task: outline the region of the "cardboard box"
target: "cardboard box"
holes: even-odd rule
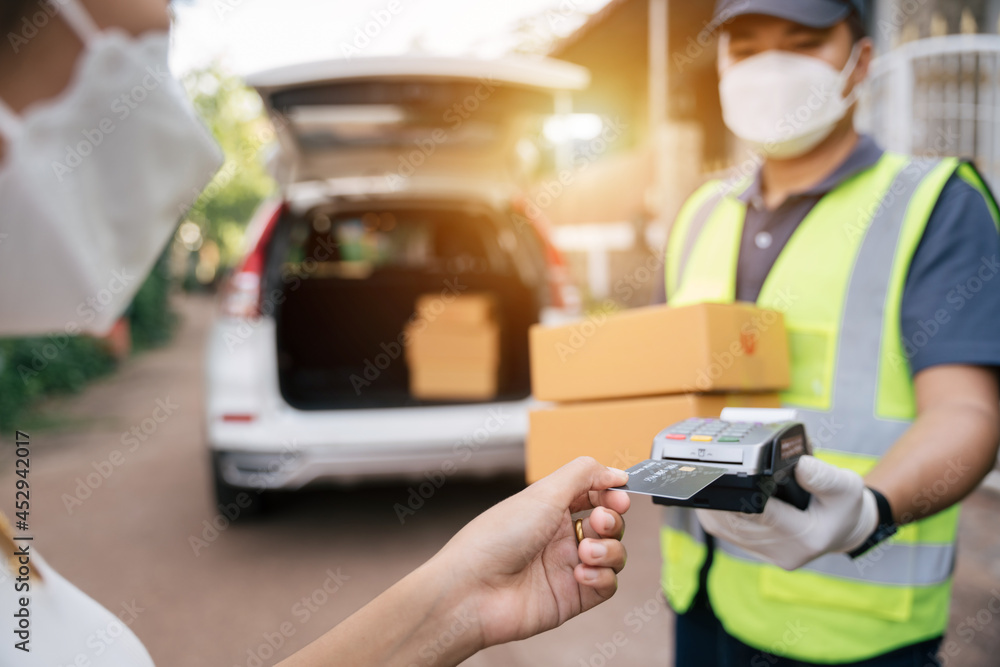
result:
[[[426,365],[410,365],[410,392],[417,397],[430,400],[486,400],[494,397],[497,392],[497,368],[481,365],[433,363]]]
[[[462,360],[495,367],[499,364],[500,342],[500,333],[498,324],[487,322],[475,324],[434,322],[422,325],[418,319],[407,331],[406,359],[410,364],[425,365],[436,360],[453,364]]]
[[[420,296],[416,303],[415,310],[419,319],[424,319],[430,322],[445,322],[461,324],[480,324],[495,320],[496,303],[493,295],[482,293],[459,295],[449,302],[444,299],[440,294],[428,294]]]
[[[790,383],[788,344],[782,315],[775,311],[759,309],[749,304],[700,304],[694,306],[675,308],[660,306],[630,310],[615,314],[598,314],[570,325],[551,327],[536,325],[530,331],[531,376],[534,397],[546,401],[577,401],[718,391],[741,392],[785,389]]]
[[[526,445],[526,475],[529,483],[542,478],[579,456],[592,456],[605,465],[625,469],[649,457],[654,436],[668,426],[691,417],[718,417],[724,407],[781,407],[778,394],[694,394],[572,404],[530,412],[529,433]]]
[[[495,303],[492,296],[483,293],[458,296],[448,303],[438,295],[426,295],[419,298],[415,307],[419,317],[407,327],[406,358],[410,373],[410,392],[414,397],[431,400],[487,400],[497,395],[500,354],[500,329],[495,320]]]

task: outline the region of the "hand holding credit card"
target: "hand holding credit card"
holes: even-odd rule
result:
[[[627,484],[617,489],[632,493],[681,500],[688,500],[727,473],[725,469],[666,460],[647,460],[628,469],[629,480]]]

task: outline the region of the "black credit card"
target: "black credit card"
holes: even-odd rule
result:
[[[626,492],[680,500],[688,500],[726,474],[726,470],[722,468],[668,460],[647,460],[628,469],[629,481],[625,486],[615,488]]]

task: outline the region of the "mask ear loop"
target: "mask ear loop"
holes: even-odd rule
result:
[[[80,0],[61,0],[59,12],[63,19],[87,48],[101,32],[98,26]],[[8,143],[21,133],[23,126],[22,119],[0,98],[0,137],[4,138]]]
[[[717,72],[720,77],[726,68],[730,65],[729,60],[729,50],[730,36],[727,31],[722,31],[719,35],[718,53],[717,62]]]
[[[862,49],[861,42],[857,42],[853,48],[847,64],[845,66],[840,75],[843,80],[839,86],[840,94],[843,95],[843,91],[850,77],[856,69],[859,62]],[[862,82],[858,82],[848,97],[842,97],[844,109],[848,109],[857,102],[861,94]]]
[[[60,4],[59,13],[62,18],[83,44],[84,48],[88,47],[102,32],[80,0],[61,0]],[[20,133],[23,126],[21,119],[4,101],[0,99],[0,136],[9,142]]]
[[[87,10],[79,0],[62,0],[60,12],[63,19],[79,38],[85,46],[89,46],[102,32]]]

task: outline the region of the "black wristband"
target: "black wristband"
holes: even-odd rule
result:
[[[856,559],[878,544],[889,538],[897,532],[898,528],[894,520],[890,505],[885,496],[875,489],[868,487],[875,499],[878,512],[878,523],[874,531],[865,542],[848,554],[852,559]]]

